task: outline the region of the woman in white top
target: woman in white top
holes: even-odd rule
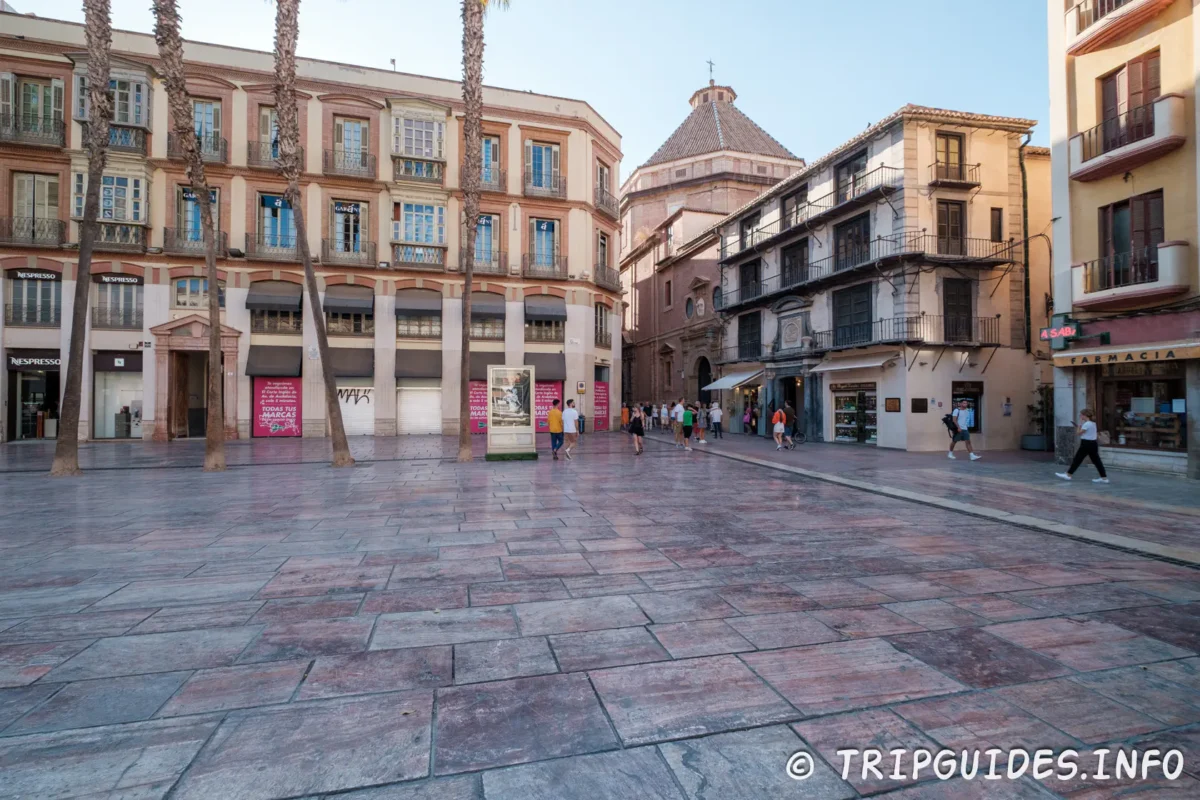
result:
[[[1092,480],[1096,483],[1109,483],[1106,472],[1099,455],[1097,437],[1097,429],[1093,413],[1090,409],[1083,409],[1081,415],[1079,432],[1080,438],[1080,443],[1071,465],[1066,473],[1060,472],[1055,475],[1065,480],[1072,480],[1072,476],[1082,463],[1085,457],[1090,458],[1100,476]]]

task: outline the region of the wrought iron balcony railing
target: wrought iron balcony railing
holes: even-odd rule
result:
[[[528,278],[541,278],[562,280],[568,278],[568,271],[567,258],[556,253],[524,253],[522,260],[523,275]]]
[[[438,246],[403,243],[392,243],[392,265],[397,268],[442,271],[446,268],[446,247]]]
[[[368,179],[375,179],[377,172],[377,157],[365,150],[352,150],[334,149],[323,151],[323,170],[325,174]]]
[[[1089,293],[1155,282],[1159,279],[1158,260],[1158,245],[1152,247],[1138,248],[1129,252],[1114,254],[1104,258],[1088,262],[1084,264],[1085,275],[1084,292]]]
[[[444,184],[445,170],[445,165],[443,161],[430,159],[417,158],[393,153],[393,171],[395,180],[413,182],[440,186]]]
[[[525,328],[525,342],[531,342],[554,343],[561,343],[565,341],[565,328],[561,325],[551,327],[549,326],[537,326],[526,323]]]
[[[594,191],[594,205],[614,219],[618,217],[618,203],[616,197],[602,187],[597,186]]]
[[[91,312],[91,324],[93,329],[124,330],[142,330],[144,321],[143,309],[141,306],[131,307],[114,306],[105,304],[92,305]]]
[[[136,252],[144,252],[148,244],[149,234],[149,228],[139,224],[101,220],[98,223],[98,233],[94,246],[97,251]]]
[[[566,198],[566,178],[560,174],[556,173],[535,172],[527,170],[524,174],[524,195],[529,196],[559,198]]]
[[[480,186],[481,191],[490,192],[507,193],[507,176],[506,171],[495,167],[484,167],[481,169]]]
[[[40,305],[16,302],[7,302],[5,306],[5,324],[14,327],[59,327],[61,322],[61,307],[57,305]]]
[[[163,228],[163,251],[169,254],[194,256],[202,258],[206,256],[206,248],[202,230],[189,228],[185,229]],[[218,257],[225,257],[228,251],[228,232],[215,230]]]
[[[336,239],[327,238],[322,240],[322,263],[329,264],[368,267],[375,267],[379,264],[376,259],[376,243],[372,241]]]
[[[214,163],[225,164],[229,161],[227,140],[216,134],[197,135],[197,143],[202,161],[206,163]],[[167,144],[168,159],[179,160],[184,158],[183,144],[180,137],[174,133],[168,133]]]
[[[979,345],[1000,345],[1000,317],[922,315],[893,318],[836,326],[832,329],[812,333],[811,350],[822,351],[879,344],[904,343]]]
[[[1149,103],[1107,120],[1081,134],[1082,140],[1082,160],[1085,162],[1123,146],[1152,137],[1154,133],[1154,103]]]
[[[938,161],[930,165],[930,185],[947,185],[978,186],[980,182],[979,172],[980,164],[967,164],[952,162]]]
[[[599,286],[615,291],[620,291],[621,287],[619,273],[618,271],[604,264],[597,264],[594,269],[595,283]]]
[[[118,125],[114,123],[109,126],[109,151],[131,153],[144,156],[147,154],[147,131],[143,128]],[[88,123],[82,123],[84,135],[84,143],[86,143]]]
[[[611,348],[612,344],[612,335],[611,331],[607,331],[595,330],[595,346],[602,348]]]
[[[0,141],[41,146],[60,147],[65,146],[65,125],[63,119],[27,114],[0,113]]]
[[[247,166],[255,168],[280,169],[280,146],[278,141],[270,141],[250,140],[247,144]],[[301,171],[305,168],[304,148],[300,147],[299,152]]]
[[[506,251],[495,250],[486,252],[476,251],[473,261],[473,271],[477,274],[489,274],[504,275],[508,273],[508,255]],[[465,261],[463,256],[460,252],[460,269],[465,268]]]
[[[442,339],[442,320],[440,316],[415,316],[399,315],[397,319],[397,339]]]
[[[303,331],[303,321],[300,312],[286,312],[252,311],[251,316],[251,333],[294,335],[301,335]]]
[[[25,217],[0,217],[0,244],[37,247],[60,247],[66,241],[66,223],[60,220]]]
[[[254,234],[248,233],[246,237],[246,244],[245,255],[249,259],[283,261],[294,262],[299,260],[297,245],[297,237],[293,234],[258,233]]]
[[[1077,17],[1076,32],[1081,33],[1114,11],[1128,4],[1131,0],[1084,0],[1075,6]]]

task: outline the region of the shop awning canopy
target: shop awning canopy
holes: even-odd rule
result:
[[[894,352],[841,358],[836,358],[823,362],[812,368],[811,372],[830,372],[859,369],[878,368],[891,361],[899,358],[900,354]]]
[[[246,301],[246,307],[253,310],[300,311],[303,286],[299,284],[283,281],[258,281],[251,284],[249,290]]]
[[[701,391],[729,390],[733,389],[756,378],[762,374],[764,370],[763,369],[729,374],[706,386],[702,387]]]
[[[302,347],[250,345],[245,375],[249,376],[272,377],[301,377],[303,354]]]
[[[535,381],[562,381],[566,379],[565,357],[564,353],[525,353],[525,363],[535,368]]]
[[[370,287],[354,285],[342,284],[328,287],[325,296],[323,305],[325,312],[344,313],[359,313],[372,314],[374,309],[374,290]]]
[[[396,355],[395,378],[442,378],[442,350],[418,350],[398,349]]]
[[[442,293],[434,290],[426,289],[404,289],[396,292],[396,315],[421,316],[434,316],[441,317],[442,311]]]
[[[469,380],[480,381],[486,381],[488,377],[487,373],[489,365],[503,365],[505,357],[504,352],[472,352],[470,355]]]
[[[526,320],[563,321],[567,319],[565,299],[550,295],[535,295],[526,297],[524,301]]]
[[[374,377],[374,348],[329,348],[333,371],[335,377]]]
[[[505,298],[501,294],[486,292],[471,292],[471,313],[472,319],[504,319],[506,315],[505,310]]]

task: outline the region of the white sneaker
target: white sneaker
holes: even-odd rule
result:
[[[1055,473],[1057,477],[1068,481],[1072,480],[1072,476],[1070,474],[1063,472]]]
[[[949,452],[947,457],[952,460],[956,460],[956,456],[951,452]]]
[[[973,460],[978,460],[982,457],[974,453],[970,453],[970,460],[975,461]]]
[[[1093,483],[1108,484],[1110,483],[1109,479],[1105,477],[1099,477],[1092,480]]]
[[[782,446],[777,446],[777,451],[782,450]]]
[[[684,447],[685,451],[689,452],[693,451],[691,447]]]
[[[570,450],[569,448],[564,451],[566,456],[567,460],[573,460],[571,454]]]

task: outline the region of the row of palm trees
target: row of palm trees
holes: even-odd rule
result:
[[[84,0],[86,41],[88,57],[89,124],[84,133],[89,175],[81,231],[67,371],[52,476],[79,475],[78,440],[86,320],[92,251],[98,234],[99,192],[106,162],[112,106],[109,87],[112,36],[110,0]],[[208,287],[218,286],[216,233],[203,161],[194,125],[191,99],[186,86],[180,18],[176,0],[153,0],[154,30],[173,130],[185,159],[187,175],[200,206]],[[284,194],[292,209],[310,309],[319,309],[318,291],[300,198],[301,149],[296,91],[296,52],[300,0],[276,0],[275,63],[275,94],[279,141],[279,171],[288,184]],[[466,159],[463,182],[465,219],[474,220],[479,214],[482,134],[482,101],[483,17],[489,5],[508,6],[505,0],[462,0],[464,132]],[[218,291],[209,291],[209,340],[205,471],[223,471],[226,467]],[[464,276],[458,461],[470,461],[469,397],[470,323],[475,225],[466,225],[467,241],[464,250]],[[352,466],[330,358],[324,315],[313,313],[330,426],[333,467]]]

